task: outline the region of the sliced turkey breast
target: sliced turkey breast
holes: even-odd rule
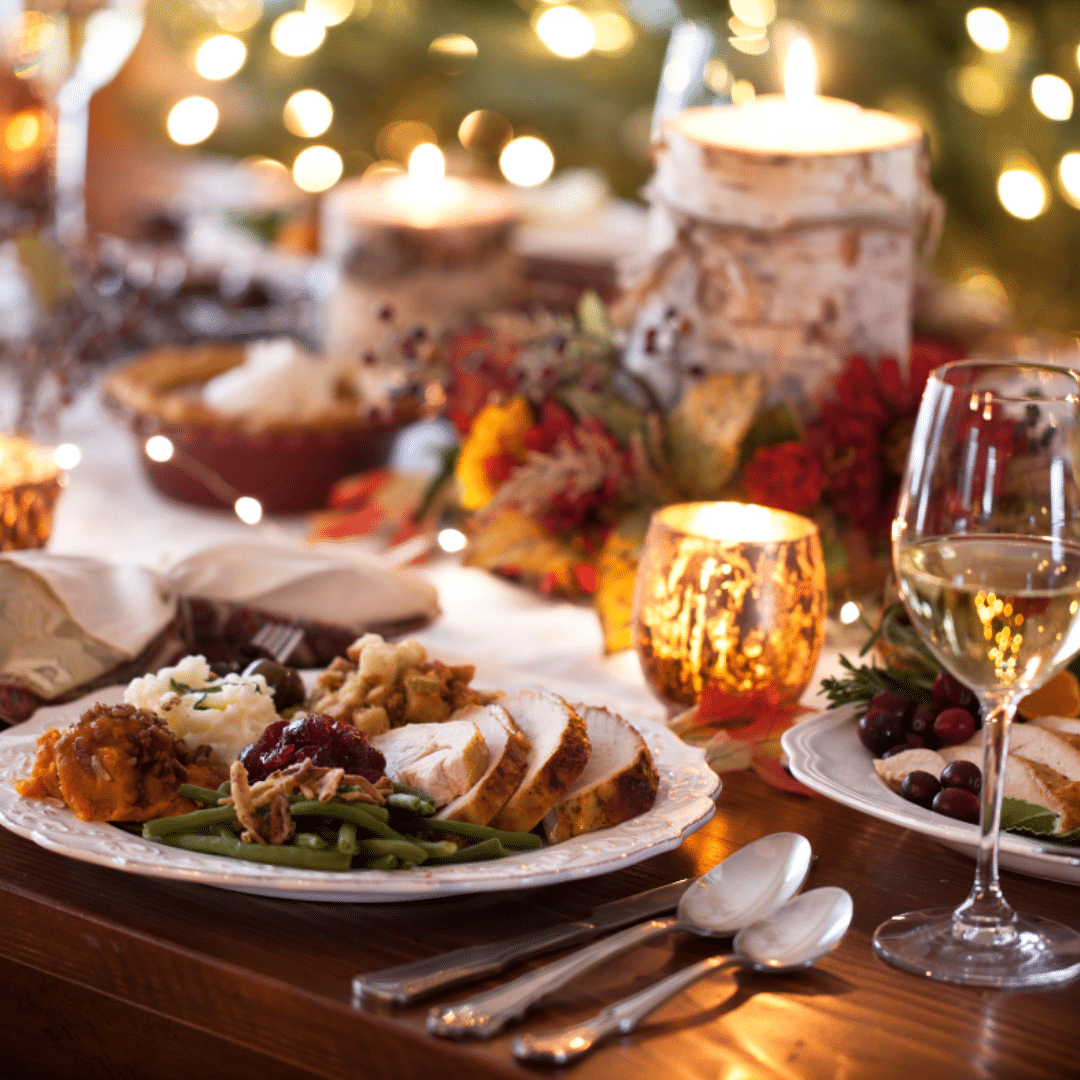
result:
[[[1080,735],[1080,719],[1047,715],[1029,721],[1029,725],[1055,731],[1062,734]]]
[[[514,831],[531,831],[562,798],[584,769],[589,759],[590,747],[585,723],[574,709],[558,696],[547,692],[523,691],[505,696],[500,702],[531,743],[527,772],[517,789],[489,824],[498,829]]]
[[[472,788],[488,768],[489,756],[487,745],[476,723],[469,718],[435,723],[419,723],[409,724],[369,738],[369,742],[383,753],[386,759],[386,773],[393,780],[415,787],[429,794],[438,807],[448,804]]]
[[[585,833],[619,824],[651,808],[657,793],[659,777],[647,746],[638,732],[619,716],[603,708],[574,705],[574,709],[585,721],[591,752],[585,768],[568,789],[564,797],[543,819],[548,842],[554,843]]]
[[[530,742],[501,705],[494,705],[470,706],[453,713],[449,721],[468,720],[474,723],[482,735],[488,751],[488,768],[470,789],[437,812],[436,818],[487,825],[518,788],[528,769]]]
[[[1009,733],[1009,755],[1018,754],[1031,761],[1048,766],[1069,780],[1080,781],[1080,748],[1075,744],[1080,741],[1074,736],[1027,723],[1013,723]],[[947,761],[963,758],[982,767],[982,730],[966,742],[957,746],[943,747],[939,752]]]

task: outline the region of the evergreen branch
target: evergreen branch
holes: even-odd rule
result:
[[[856,666],[842,654],[839,662],[851,675],[846,678],[825,677],[820,684],[832,707],[855,702],[868,703],[876,694],[887,691],[896,693],[918,704],[932,704],[933,700],[929,681],[911,672],[888,665],[884,668],[873,665]]]

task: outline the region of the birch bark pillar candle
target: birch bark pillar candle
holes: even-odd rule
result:
[[[358,359],[385,339],[389,322],[400,330],[418,326],[431,330],[452,325],[475,313],[503,308],[513,299],[517,281],[516,259],[510,247],[515,221],[515,201],[503,187],[489,183],[445,177],[442,153],[432,144],[423,144],[412,153],[409,174],[359,180],[337,186],[322,199],[321,250],[338,264],[339,279],[327,310],[326,351],[333,356]]]
[[[650,184],[650,241],[644,258],[625,270],[626,297],[622,312],[633,311],[628,361],[672,404],[681,395],[686,377],[700,371],[761,371],[773,395],[811,409],[849,354],[893,355],[905,362],[909,348],[916,242],[937,199],[929,189],[922,132],[916,125],[890,114],[815,95],[816,66],[809,42],[797,42],[787,56],[784,95],[763,96],[748,104],[685,110],[663,125],[656,151],[656,172]]]

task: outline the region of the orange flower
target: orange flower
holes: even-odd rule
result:
[[[484,407],[477,416],[459,454],[456,472],[462,491],[462,506],[467,509],[478,509],[488,502],[516,464],[525,461],[526,454],[523,436],[534,424],[531,408],[526,400],[520,397],[512,399],[504,405],[489,405]]]

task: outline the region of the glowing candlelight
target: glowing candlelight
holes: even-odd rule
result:
[[[814,155],[847,154],[890,148],[915,141],[922,135],[914,125],[891,114],[863,109],[853,103],[817,95],[817,59],[811,42],[803,37],[792,43],[785,61],[783,94],[762,95],[740,105],[686,110],[670,123],[697,142],[757,153]]]
[[[787,101],[794,103],[807,103],[817,96],[817,62],[813,47],[807,39],[799,38],[790,47],[785,61],[784,74],[784,95]]]

